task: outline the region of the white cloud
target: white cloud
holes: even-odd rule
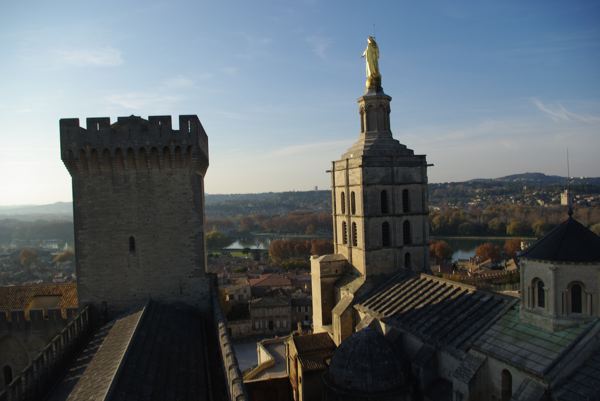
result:
[[[117,66],[123,63],[122,55],[120,50],[110,47],[103,47],[105,48],[91,49],[68,49],[56,50],[55,53],[59,62],[66,64],[78,66]]]
[[[562,104],[552,105],[545,104],[537,98],[532,98],[531,101],[536,106],[538,110],[544,113],[548,116],[554,121],[577,121],[587,123],[595,123],[600,122],[600,117],[596,116],[592,116],[579,114],[572,112],[566,109]]]
[[[156,93],[142,92],[128,92],[126,93],[110,95],[105,99],[111,104],[132,110],[167,109],[180,99],[176,96]]]
[[[318,35],[314,35],[306,38],[306,40],[309,45],[314,53],[321,59],[325,59],[327,55],[327,51],[328,51],[332,43],[332,39],[322,36]]]

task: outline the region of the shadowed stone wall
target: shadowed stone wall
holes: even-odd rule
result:
[[[87,129],[80,127],[78,119],[61,119],[60,124],[62,158],[73,179],[73,197],[77,274],[80,305],[93,304],[110,315],[133,306],[143,304],[149,298],[165,301],[178,301],[208,309],[209,285],[205,276],[204,201],[203,180],[208,164],[208,140],[197,116],[179,116],[180,131],[172,129],[170,116],[151,116],[148,120],[132,116],[119,118],[112,126],[108,118],[87,118]]]

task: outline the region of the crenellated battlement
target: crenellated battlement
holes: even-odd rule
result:
[[[193,115],[179,115],[179,131],[172,128],[171,116],[149,116],[147,120],[134,115],[127,117],[119,117],[112,125],[109,117],[86,118],[86,128],[81,127],[79,119],[60,119],[61,157],[71,174],[123,173],[129,170],[171,169],[178,168],[192,168],[204,174],[208,165],[208,138],[197,116]]]
[[[78,314],[78,308],[67,308],[63,309],[57,308],[49,308],[47,309],[36,309],[20,310],[0,311],[0,331],[11,330],[20,330],[39,329],[44,327],[49,323],[56,323],[61,326]]]

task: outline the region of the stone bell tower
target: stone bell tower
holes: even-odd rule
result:
[[[326,331],[331,333],[334,342],[338,344],[353,332],[355,319],[352,305],[356,296],[377,284],[381,280],[371,280],[386,275],[393,275],[404,269],[416,272],[429,272],[428,254],[429,228],[428,217],[427,164],[425,155],[415,155],[413,151],[392,137],[390,122],[390,107],[391,97],[384,93],[378,66],[379,51],[374,38],[369,38],[369,44],[364,55],[367,62],[367,83],[364,95],[359,98],[360,133],[358,140],[331,166],[333,231],[334,254],[311,258],[311,268],[314,332]]]
[[[428,225],[427,163],[425,155],[415,155],[413,151],[392,137],[390,125],[390,107],[391,97],[385,94],[381,86],[372,85],[367,88],[364,95],[359,98],[360,134],[357,142],[342,155],[341,159],[332,163],[332,182],[334,238],[334,251],[345,256],[350,264],[362,275],[391,273],[402,267],[418,272],[428,271],[428,242],[429,238]]]

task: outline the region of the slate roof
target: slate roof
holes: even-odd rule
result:
[[[67,374],[51,393],[48,401],[79,400],[139,401],[144,400],[179,401],[226,400],[226,390],[221,380],[216,380],[214,376],[219,374],[218,361],[211,360],[212,351],[219,346],[209,340],[210,334],[206,329],[204,317],[194,308],[182,305],[170,305],[151,302],[142,310],[134,311],[110,322],[98,331],[81,354],[72,362]]]
[[[12,310],[25,310],[36,296],[60,296],[59,304],[61,309],[78,308],[77,288],[76,283],[47,284],[37,284],[14,286],[10,286],[0,287],[0,312],[9,312]]]
[[[518,302],[518,299],[478,290],[474,287],[424,274],[417,277],[398,277],[385,286],[374,291],[373,295],[355,306],[358,310],[372,315],[388,324],[410,332],[431,344],[440,344],[465,351],[469,348],[480,332],[488,327],[508,308]]]
[[[519,308],[515,306],[501,317],[497,322],[484,333],[480,337],[474,345],[474,348],[494,357],[541,377],[547,374],[558,360],[568,352],[588,330],[592,323],[584,324],[553,332],[544,330],[530,324],[521,321],[519,317]]]
[[[555,397],[557,401],[600,400],[600,347],[598,347],[588,360],[571,375],[555,392]]]
[[[522,253],[521,257],[548,261],[589,263],[594,262],[600,262],[600,237],[571,217],[570,217],[552,230]]]

